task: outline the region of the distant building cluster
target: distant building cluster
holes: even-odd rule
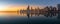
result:
[[[44,7],[44,9],[41,9],[38,7],[34,9],[33,8],[29,6],[27,7],[27,10],[20,10],[20,13],[46,13],[46,12],[50,12],[51,13],[51,12],[58,13],[60,11],[60,4],[57,5],[57,7],[53,7],[53,6],[46,6],[46,7]],[[57,8],[58,7],[58,8]]]

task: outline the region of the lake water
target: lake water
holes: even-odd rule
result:
[[[37,14],[31,14],[29,15],[25,13],[25,14],[17,12],[0,12],[0,23],[11,23],[24,24],[60,24],[60,13],[49,13],[39,14],[35,13]]]

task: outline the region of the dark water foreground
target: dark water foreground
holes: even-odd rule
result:
[[[60,13],[48,13],[44,14],[34,14],[28,15],[28,14],[24,16],[23,14],[23,16],[19,15],[0,15],[0,23],[5,23],[14,24],[12,23],[17,24],[60,24]]]

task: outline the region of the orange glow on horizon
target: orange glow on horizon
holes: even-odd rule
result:
[[[4,8],[0,8],[1,10],[0,11],[14,11],[23,10],[24,9],[25,11],[28,6],[26,5],[20,5],[22,6],[18,5],[9,5]],[[33,7],[33,9],[38,7],[36,6],[32,6],[34,5],[30,6],[31,7]],[[39,5],[40,9],[44,8],[41,6],[40,6]]]

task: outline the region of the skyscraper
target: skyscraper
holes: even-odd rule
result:
[[[30,13],[30,6],[28,5],[27,9],[27,13]]]
[[[27,15],[29,19],[30,17],[30,6],[28,4],[27,11]]]
[[[58,6],[58,11],[60,11],[60,4],[56,5]]]

